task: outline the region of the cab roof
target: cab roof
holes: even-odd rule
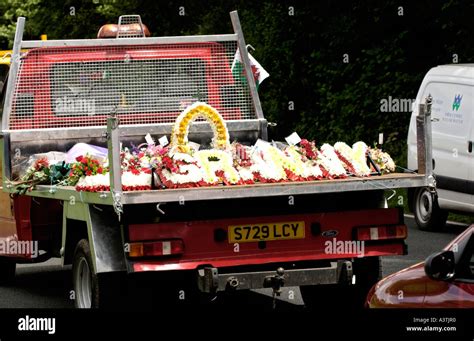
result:
[[[429,72],[430,75],[442,76],[459,77],[470,78],[474,78],[474,63],[470,63],[468,64],[454,64],[440,65],[431,69]]]

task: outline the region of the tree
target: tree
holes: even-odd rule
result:
[[[257,49],[252,53],[272,76],[262,84],[259,91],[264,112],[268,120],[279,124],[270,131],[272,139],[281,139],[295,130],[302,136],[317,140],[318,144],[343,140],[349,143],[362,139],[370,144],[378,139],[378,133],[384,133],[386,141],[384,148],[394,155],[398,163],[405,164],[406,138],[410,112],[380,112],[380,102],[388,97],[413,100],[424,75],[431,67],[455,61],[468,62],[474,53],[474,42],[471,38],[470,22],[474,13],[474,4],[469,1],[451,0],[444,3],[425,0],[407,3],[393,0],[383,1],[369,0],[362,2],[336,1],[274,1],[214,0],[202,1],[180,0],[160,1],[66,0],[62,1],[42,0],[3,0],[0,5],[0,44],[11,47],[17,16],[27,16],[26,37],[36,39],[44,32],[50,38],[94,38],[101,23],[115,23],[121,14],[139,14],[155,36],[170,35],[224,33],[232,33],[229,15],[230,10],[238,9],[246,41]]]

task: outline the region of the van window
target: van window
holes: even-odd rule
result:
[[[441,124],[433,123],[433,131],[442,134],[460,137],[464,137],[469,135],[470,128],[473,114],[474,87],[467,85],[438,82],[432,82],[427,85],[424,93],[423,98],[430,94],[433,96],[432,115],[433,119],[437,119]]]

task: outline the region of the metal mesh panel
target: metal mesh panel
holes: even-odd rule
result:
[[[218,110],[226,120],[256,119],[244,70],[233,63],[237,47],[237,41],[223,42],[164,44],[122,46],[41,48],[29,51],[20,61],[18,77],[15,86],[10,123],[10,129],[29,129],[98,126],[105,126],[108,114],[116,113],[120,119],[121,124],[145,124],[172,123],[184,108],[196,101],[205,101]]]
[[[134,38],[145,37],[144,29],[143,28],[141,18],[139,15],[124,15],[119,17],[118,27],[117,38]],[[131,27],[135,30],[130,30]]]

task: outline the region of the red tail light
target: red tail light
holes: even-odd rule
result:
[[[138,242],[130,243],[129,253],[129,257],[137,257],[160,256],[175,255],[179,255],[184,253],[184,242],[180,239],[175,240],[162,241],[144,242]]]
[[[356,238],[359,240],[366,240],[364,241],[373,240],[401,239],[405,239],[407,236],[407,227],[404,225],[392,225],[390,226],[378,226],[364,227],[360,227],[356,229]]]

